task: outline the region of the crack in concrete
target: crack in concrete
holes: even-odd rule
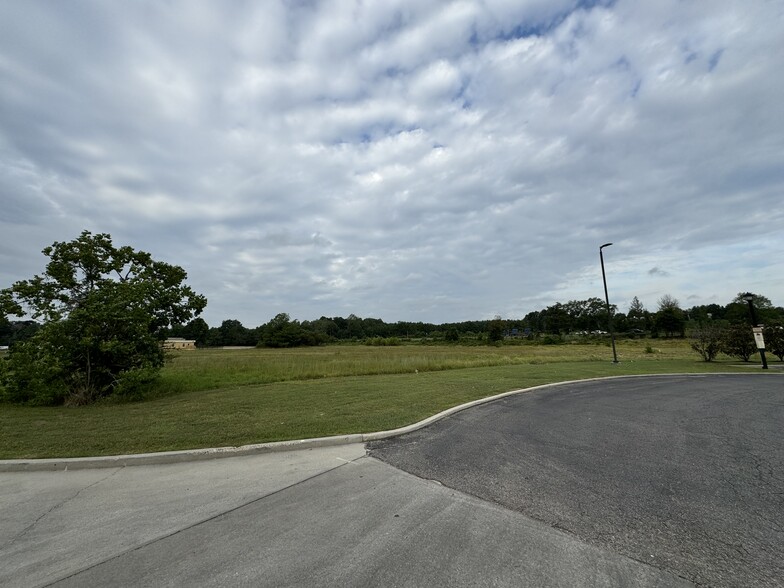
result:
[[[169,538],[183,533],[197,527],[208,523],[281,493],[338,469],[353,465],[363,459],[368,459],[367,454],[350,460],[341,460],[343,463],[311,475],[306,478],[259,496],[255,496],[243,503],[212,515],[204,519],[188,524],[183,527],[156,537],[106,557],[99,561],[88,565],[80,569],[71,571],[60,577],[46,581],[40,588],[52,586],[62,581],[72,578],[89,570],[95,568]]]
[[[83,492],[93,487],[98,485],[112,477],[121,471],[125,466],[113,469],[115,470],[98,480],[79,489],[72,495],[60,501],[39,516],[31,523],[17,534],[6,542],[2,548],[7,548],[22,538],[38,525],[41,521],[53,512],[61,508],[68,503],[74,500]]]

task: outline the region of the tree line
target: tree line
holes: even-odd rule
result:
[[[611,320],[615,331],[631,336],[682,337],[690,328],[693,348],[710,362],[720,350],[747,360],[755,351],[743,293],[724,306],[715,304],[682,309],[675,297],[662,296],[655,311],[649,312],[635,296],[626,314],[606,305],[598,298],[560,302],[518,318],[436,324],[400,321],[391,324],[377,318],[323,316],[314,321],[299,321],[282,312],[258,327],[248,328],[236,319],[224,320],[219,327],[211,327],[199,316],[208,302],[184,283],[187,277],[184,268],[153,260],[150,254],[127,246],[115,247],[109,234],[83,233],[71,242],[56,242],[42,251],[49,260],[43,273],[0,290],[0,346],[9,348],[0,358],[0,401],[36,404],[86,404],[111,395],[131,397],[140,393],[159,373],[166,359],[162,344],[167,337],[183,337],[195,340],[198,346],[241,346],[294,347],[348,341],[377,345],[397,344],[405,339],[451,343],[471,343],[523,339],[558,342],[566,337],[605,336]],[[754,295],[758,322],[765,323],[771,351],[782,359],[781,340],[784,333],[784,308],[774,306],[766,296]],[[32,319],[11,320],[12,316]]]
[[[495,319],[442,323],[398,321],[389,323],[377,318],[362,318],[353,314],[300,321],[281,312],[267,322],[252,328],[246,327],[237,319],[225,319],[218,327],[212,327],[200,316],[184,324],[174,324],[162,332],[165,337],[179,337],[195,341],[198,347],[256,346],[281,348],[316,345],[339,342],[368,342],[378,344],[399,341],[428,339],[441,342],[495,342],[505,339],[540,339],[548,336],[550,341],[567,336],[599,336],[607,334],[609,327],[606,304],[599,297],[554,304],[537,311],[530,312],[520,319]],[[716,327],[749,323],[749,305],[739,295],[726,305],[710,304],[682,309],[677,299],[667,294],[659,299],[655,310],[649,311],[635,296],[626,313],[618,312],[616,305],[611,305],[614,332],[622,336],[683,337],[690,330],[710,320]],[[0,316],[0,345],[5,346],[30,338],[42,326],[33,320],[12,321]],[[774,306],[766,296],[755,294],[754,302],[759,322],[772,325],[784,322],[784,308]]]
[[[352,314],[347,317],[321,317],[316,320],[299,321],[282,312],[260,326],[249,328],[236,319],[224,320],[219,327],[211,327],[200,317],[184,325],[175,325],[168,332],[169,336],[195,340],[200,347],[255,346],[283,348],[341,342],[368,342],[382,345],[385,340],[427,339],[445,342],[495,342],[505,339],[535,339],[547,337],[551,340],[567,336],[595,336],[608,334],[609,324],[606,304],[599,297],[554,304],[538,311],[530,312],[520,319],[495,319],[436,324],[432,323],[403,321],[388,323],[378,318],[362,318]],[[749,307],[739,294],[726,305],[711,304],[682,309],[677,299],[669,295],[662,296],[657,302],[657,309],[650,311],[634,296],[627,313],[617,312],[617,306],[611,305],[613,329],[616,333],[627,336],[684,337],[689,329],[708,321],[717,326],[749,323]],[[754,302],[759,321],[768,324],[784,323],[784,308],[774,306],[766,296],[755,295]]]

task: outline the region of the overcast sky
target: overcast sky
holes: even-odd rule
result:
[[[283,311],[300,320],[339,315],[441,323],[494,317],[516,318],[559,301],[603,296],[598,246],[613,241],[604,251],[610,298],[624,312],[635,295],[652,311],[663,294],[675,296],[683,306],[728,302],[740,291],[752,290],[784,306],[784,4],[781,0],[576,2],[571,0],[361,1],[69,1],[0,0],[0,287],[41,272],[46,260],[39,251],[54,241],[72,240],[83,230],[110,233],[118,246],[127,244],[187,269],[191,286],[210,299],[204,317],[213,327],[232,317],[253,328]]]

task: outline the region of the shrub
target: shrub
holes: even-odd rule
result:
[[[69,395],[65,372],[49,342],[40,331],[30,339],[18,343],[10,349],[6,357],[0,361],[0,384],[0,400],[37,405],[62,404]]]
[[[373,337],[365,340],[365,344],[371,346],[397,346],[401,345],[401,340],[396,337],[383,338],[385,337]]]
[[[489,324],[487,335],[488,343],[491,344],[500,342],[503,338],[504,323],[500,317],[496,316]]]
[[[700,325],[691,332],[691,338],[690,345],[692,349],[701,355],[704,362],[712,362],[722,349],[722,341],[723,329],[716,325],[712,324],[707,325]]]
[[[784,361],[784,326],[780,324],[772,324],[764,328],[763,333],[766,349],[779,358],[780,361]]]
[[[758,352],[751,327],[740,323],[734,324],[724,330],[721,341],[721,350],[726,354],[739,359],[747,363],[753,354]]]
[[[445,335],[445,340],[449,342],[455,343],[460,341],[460,337],[459,333],[457,329],[453,327],[448,330]]]

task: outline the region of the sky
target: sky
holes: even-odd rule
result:
[[[299,321],[352,314],[394,321],[452,322],[500,317],[514,319],[558,302],[604,296],[598,246],[613,242],[603,250],[610,301],[625,312],[634,295],[651,311],[665,293],[678,299],[682,307],[729,302],[739,292],[752,290],[784,306],[784,4],[783,0],[639,1],[506,0],[171,1],[0,0],[0,288],[44,271],[46,245],[75,238],[84,230],[109,233],[117,245],[128,245],[186,269],[190,286],[210,300],[203,316],[212,327],[230,318],[254,328],[283,311]]]

